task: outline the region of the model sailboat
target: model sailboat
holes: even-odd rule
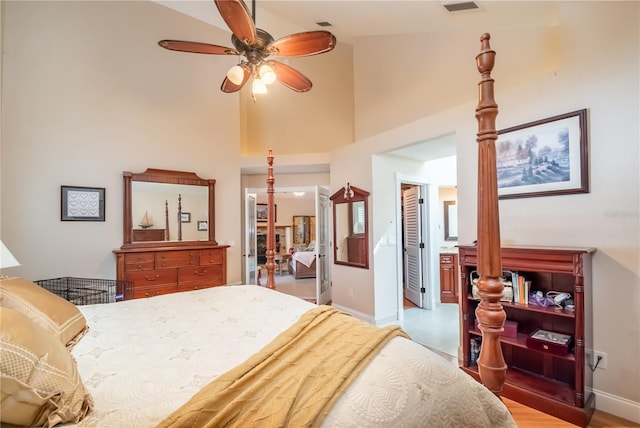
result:
[[[153,224],[150,220],[147,211],[145,211],[145,213],[140,222],[139,225],[141,228],[145,229],[150,227],[154,225]]]

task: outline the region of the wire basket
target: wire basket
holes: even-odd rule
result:
[[[127,282],[123,281],[89,278],[62,277],[60,278],[41,280],[35,281],[35,283],[55,294],[77,305],[82,305],[104,303],[111,303],[122,300],[121,294],[126,289]]]

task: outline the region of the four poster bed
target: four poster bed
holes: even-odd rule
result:
[[[485,337],[479,363],[484,386],[455,366],[410,339],[397,327],[378,328],[326,306],[318,306],[274,290],[274,251],[273,154],[268,155],[268,195],[267,286],[222,286],[107,304],[75,306],[55,296],[40,295],[41,309],[30,314],[40,314],[54,303],[71,314],[77,330],[52,344],[46,355],[60,354],[54,362],[41,357],[45,366],[61,361],[56,373],[66,373],[66,390],[37,400],[41,385],[29,385],[26,379],[17,380],[13,391],[6,391],[3,372],[2,421],[20,425],[96,427],[101,426],[243,426],[302,426],[387,427],[391,426],[474,427],[516,427],[511,415],[495,393],[499,392],[505,375],[498,340],[504,318],[500,311],[500,267],[498,253],[497,196],[491,148],[496,136],[493,123],[497,110],[492,98],[490,74],[494,52],[489,49],[489,36],[484,34],[477,66],[482,74],[478,112],[480,153],[479,217],[480,291],[483,300],[477,315]],[[11,293],[36,292],[26,279],[2,281],[4,307]],[[17,324],[4,319],[12,310],[3,308],[3,358],[7,358],[6,346],[29,347],[31,343],[9,344],[26,335],[11,335],[4,326]],[[29,403],[20,402],[18,395],[34,399]],[[32,327],[33,332],[45,335],[44,329]]]

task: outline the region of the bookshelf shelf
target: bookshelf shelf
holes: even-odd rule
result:
[[[501,336],[500,343],[508,370],[502,395],[513,400],[580,426],[587,426],[595,407],[595,397],[592,391],[592,373],[585,359],[586,349],[592,349],[591,270],[591,255],[596,249],[589,248],[518,247],[502,247],[501,252],[502,270],[513,272],[531,282],[531,292],[540,291],[545,295],[550,291],[569,293],[574,302],[574,310],[570,311],[553,305],[546,307],[530,303],[501,302],[508,320],[517,323],[517,337]],[[462,369],[479,380],[478,370],[471,352],[471,341],[481,342],[482,333],[476,326],[475,312],[480,302],[473,298],[472,276],[477,274],[477,246],[459,246],[460,279],[461,295],[468,297],[461,299],[462,324]],[[527,344],[530,334],[539,329],[571,336],[573,343],[566,355],[559,355],[551,351],[532,348],[536,343]],[[514,283],[514,296],[517,289]]]

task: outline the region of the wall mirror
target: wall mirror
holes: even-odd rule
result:
[[[458,223],[457,206],[456,201],[444,201],[444,237],[445,241],[458,241],[458,234],[457,227]]]
[[[215,180],[199,178],[196,173],[155,169],[148,169],[141,173],[123,172],[124,196],[123,247],[156,246],[160,243],[164,246],[178,246],[204,242],[216,245],[215,236]]]
[[[330,197],[333,202],[333,221],[334,263],[368,269],[369,252],[368,245],[368,197],[370,193],[348,184]]]

